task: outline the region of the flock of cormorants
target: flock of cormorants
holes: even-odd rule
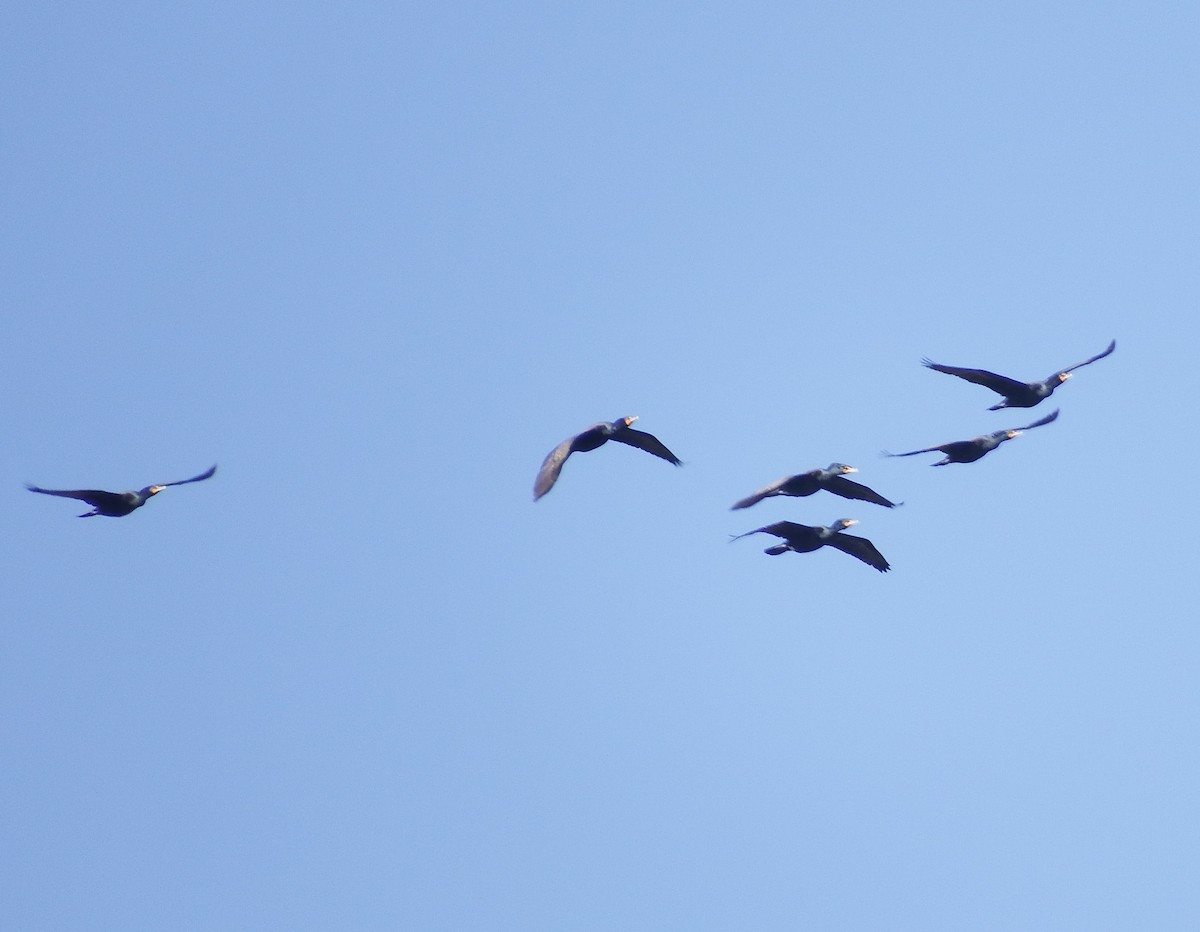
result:
[[[615,421],[598,423],[563,441],[547,455],[536,477],[533,497],[535,502],[551,490],[571,453],[592,451],[611,440],[644,450],[677,466],[682,463],[657,437],[630,427],[637,417],[625,417]],[[859,521],[855,519],[840,519],[828,527],[810,526],[784,520],[731,537],[731,541],[757,533],[770,534],[784,541],[764,549],[765,554],[808,553],[829,545],[885,573],[891,566],[870,540],[842,532]],[[1051,395],[1077,369],[1110,355],[1116,348],[1115,338],[1104,351],[1039,381],[1022,382],[985,370],[941,365],[924,358],[924,366],[985,387],[1003,396],[1003,400],[987,409],[993,411],[1011,407],[1032,408]],[[815,469],[778,480],[734,504],[730,510],[744,509],[773,496],[807,497],[822,489],[846,499],[863,501],[891,508],[897,505],[865,485],[844,478],[856,468],[834,462],[825,469]],[[1013,428],[898,454],[883,452],[885,456],[905,457],[934,451],[945,455],[931,466],[975,462],[1002,444],[1025,431],[1054,422],[1060,413],[1058,409],[1024,427]]]
[[[625,417],[615,421],[598,423],[559,444],[545,457],[534,484],[534,501],[548,493],[557,481],[565,462],[573,453],[592,451],[611,440],[646,451],[678,467],[682,462],[654,435],[631,428],[637,417]],[[853,519],[842,519],[825,528],[782,521],[734,536],[732,540],[758,533],[772,534],[784,541],[763,551],[771,556],[787,552],[806,553],[830,545],[885,573],[891,567],[871,541],[842,532],[858,522]],[[774,496],[807,497],[823,489],[841,497],[893,508],[896,504],[863,484],[844,478],[856,468],[833,462],[828,468],[814,469],[773,482],[734,504],[732,510],[747,508]],[[1039,381],[1025,383],[986,370],[948,366],[923,359],[924,366],[984,386],[1004,397],[988,411],[1014,407],[1032,408],[1051,395],[1077,369],[1110,355],[1116,348],[1115,338],[1104,351]],[[93,509],[78,516],[124,517],[136,510],[165,488],[211,479],[217,465],[189,479],[147,486],[137,491],[113,492],[92,489],[56,490],[26,485],[31,492],[85,501]],[[955,441],[898,454],[883,453],[887,456],[910,456],[931,451],[945,454],[934,466],[974,462],[1022,432],[1051,423],[1060,414],[1057,410],[1023,427],[996,431],[969,440]]]

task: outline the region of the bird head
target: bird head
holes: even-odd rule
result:
[[[829,471],[834,473],[847,474],[857,472],[857,468],[841,463],[834,463],[829,466]]]
[[[144,499],[157,494],[165,489],[166,485],[152,485],[154,486],[147,487],[141,490],[141,494]]]
[[[858,519],[840,519],[831,526],[831,529],[835,532],[839,532],[847,528],[860,523]]]
[[[623,426],[627,427],[631,426],[634,421],[638,420],[638,416],[628,416],[620,419],[619,423],[623,424]]]
[[[1069,372],[1059,372],[1056,377],[1060,384],[1065,382],[1073,375]]]

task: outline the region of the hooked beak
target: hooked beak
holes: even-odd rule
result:
[[[851,473],[855,473],[859,471],[856,467],[845,465],[847,466],[843,466],[842,472],[845,474]]]
[[[628,416],[623,419],[626,425],[626,426],[630,426],[632,423],[638,419],[638,416]]]
[[[1064,382],[1071,377],[1072,373],[1064,372],[1065,373],[1060,373],[1058,377],[1060,382]]]
[[[157,485],[155,486],[151,486],[148,490],[149,494],[152,495],[156,494],[164,490],[167,487],[163,485]]]
[[[844,519],[842,524],[846,527],[852,526],[861,522],[857,519]]]
[[[1007,432],[1009,440],[1025,432],[1021,430],[1011,430]]]

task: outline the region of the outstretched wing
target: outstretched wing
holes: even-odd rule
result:
[[[841,476],[836,476],[824,482],[824,488],[843,498],[864,501],[891,508],[897,505],[866,486]]]
[[[731,506],[731,510],[736,510],[749,507],[774,494],[784,485],[789,481],[791,477],[784,477],[761,489]]]
[[[1024,427],[1014,429],[1021,430],[1027,430],[1048,424],[1056,420],[1060,413],[1060,409],[1057,409],[1050,414]]]
[[[571,437],[565,440],[552,450],[545,458],[536,478],[534,488],[534,500],[536,501],[550,490],[557,480],[563,464],[572,452],[572,445],[575,438]]]
[[[661,458],[675,465],[681,465],[681,461],[663,444],[654,436],[648,433],[627,428],[614,433],[610,439],[638,448]]]
[[[951,444],[945,444],[943,445],[930,447],[898,454],[892,453],[885,450],[880,452],[883,456],[892,457],[901,457],[910,456],[923,453],[936,452],[947,452],[945,448]]]
[[[102,490],[56,490],[46,489],[27,484],[26,489],[35,492],[60,497],[65,497],[83,501],[96,508],[105,509],[115,508],[125,503],[125,497],[120,493],[115,493]]]
[[[1070,367],[1058,371],[1062,372],[1070,372],[1099,360],[1111,354],[1115,350],[1116,342],[1114,338],[1107,348],[1100,353]]]
[[[868,539],[838,532],[827,539],[826,544],[842,551],[873,567],[881,572],[886,572],[890,569],[890,565],[873,543]]]
[[[942,365],[925,358],[921,361],[925,366],[939,372],[950,374],[970,382],[984,386],[1000,394],[1007,396],[1014,392],[1027,388],[1027,384],[983,369],[964,368]]]
[[[798,538],[810,534],[814,531],[812,527],[789,521],[781,521],[767,526],[761,527],[745,533],[731,537],[731,541],[762,532],[786,539]]]
[[[217,466],[215,463],[210,469],[201,474],[191,478],[184,480],[166,483],[162,483],[163,486],[174,486],[206,480],[212,477],[216,473]]]

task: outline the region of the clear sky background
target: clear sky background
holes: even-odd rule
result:
[[[1200,13],[1185,3],[515,3],[10,4],[0,19],[2,248],[4,586],[0,589],[0,926],[7,929],[722,930],[737,929],[1186,929],[1200,921],[1200,629],[1196,609],[1196,392]],[[765,536],[728,543],[728,535],[783,519],[824,524],[852,516],[895,567],[885,576],[836,551],[764,557]],[[634,414],[686,462],[681,470],[617,444],[571,459],[550,495],[532,504],[532,480],[546,451],[593,422]],[[991,413],[988,390],[921,368],[921,356],[1034,380],[1099,351],[1115,336],[1119,347],[1035,410]],[[860,467],[860,480],[905,505],[892,511],[823,494],[730,512],[729,504],[775,478],[838,460]],[[124,489],[189,477],[216,462],[213,481],[168,490],[129,518],[78,520],[83,504],[25,493],[20,484]],[[1027,423],[1057,406],[1062,417],[966,467],[879,456]]]

